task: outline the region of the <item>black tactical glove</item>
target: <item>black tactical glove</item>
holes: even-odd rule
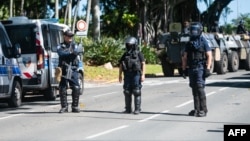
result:
[[[211,75],[210,70],[211,69],[206,69],[205,72],[205,76],[206,78],[210,76]]]

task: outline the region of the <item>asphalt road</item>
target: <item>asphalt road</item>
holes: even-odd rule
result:
[[[147,78],[143,84],[142,93],[142,111],[140,115],[128,114],[123,114],[124,106],[124,97],[122,91],[122,84],[118,83],[102,84],[92,84],[86,83],[84,94],[81,96],[80,103],[81,113],[71,113],[59,114],[60,106],[59,97],[56,101],[50,102],[46,101],[40,96],[34,96],[26,97],[22,107],[16,109],[7,107],[3,104],[0,105],[0,141],[46,141],[99,140],[108,141],[112,140],[116,141],[120,140],[129,141],[152,141],[224,141],[224,125],[232,125],[230,124],[243,125],[250,124],[250,90],[250,72],[241,69],[240,71],[223,75],[213,75],[207,79],[206,93],[207,95],[208,115],[205,117],[196,117],[188,116],[187,113],[193,108],[193,104],[191,90],[188,85],[188,80],[181,77],[163,77]],[[71,105],[71,95],[68,95],[69,103]]]

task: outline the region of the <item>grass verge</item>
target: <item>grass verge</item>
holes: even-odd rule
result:
[[[101,82],[107,82],[114,81],[118,81],[118,78],[119,68],[115,67],[112,69],[107,69],[102,66],[85,66],[85,70],[84,76],[86,81]],[[162,75],[162,69],[160,65],[156,65],[146,64],[146,78],[147,76],[154,77],[152,76]]]

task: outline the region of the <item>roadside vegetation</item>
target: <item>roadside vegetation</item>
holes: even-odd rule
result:
[[[106,37],[99,41],[95,41],[91,39],[87,38],[82,38],[82,43],[84,47],[84,52],[83,59],[85,70],[85,80],[88,81],[118,81],[118,62],[123,53],[125,52],[124,39],[115,39]],[[144,56],[146,60],[146,75],[149,76],[155,76],[161,74],[162,71],[161,66],[159,63],[157,50],[153,47],[148,45],[139,45],[140,49],[144,55]],[[109,63],[112,65],[112,69],[108,69],[103,66],[107,63]],[[81,39],[80,39],[76,37],[75,41],[79,43]]]

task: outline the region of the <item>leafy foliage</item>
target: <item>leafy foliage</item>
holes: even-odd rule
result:
[[[120,58],[124,52],[125,48],[123,38],[117,39],[106,37],[99,41],[92,40],[94,39],[86,38],[81,39],[79,38],[75,38],[76,43],[80,43],[82,39],[82,43],[84,47],[84,54],[83,61],[88,65],[97,66],[102,65],[110,61],[113,66],[118,66],[118,62]],[[155,49],[148,45],[141,45],[141,50],[144,55],[147,64],[158,64],[159,61],[156,53]]]
[[[90,39],[83,40],[84,50],[85,48],[84,58],[84,62],[88,64],[89,65],[102,65],[110,61],[113,66],[117,66],[118,65],[118,61],[120,58],[123,52],[123,43],[120,39],[116,40],[112,38],[111,38],[106,37],[101,40],[97,41]]]
[[[151,47],[147,45],[143,45],[141,48],[141,52],[142,52],[146,60],[146,64],[158,64],[159,62],[155,49],[156,48]]]

